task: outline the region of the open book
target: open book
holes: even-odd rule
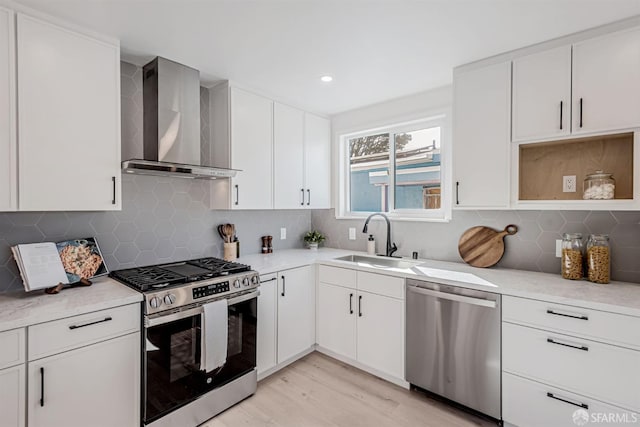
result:
[[[78,282],[82,279],[87,279],[108,273],[95,238],[85,238],[56,243],[48,242],[16,245],[11,248],[22,278],[24,287],[27,292],[34,290],[52,287],[60,283],[65,284]]]

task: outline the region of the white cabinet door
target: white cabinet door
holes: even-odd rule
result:
[[[279,209],[301,209],[304,205],[304,154],[304,111],[278,103],[274,103],[274,208]]]
[[[0,424],[4,427],[20,427],[25,425],[25,408],[26,394],[25,365],[21,364],[14,367],[0,370],[0,415],[1,413]]]
[[[571,46],[569,45],[522,57],[513,61],[512,141],[532,141],[570,135],[571,113]]]
[[[277,361],[276,355],[277,347],[277,280],[275,274],[261,276],[260,293],[258,300],[258,316],[257,339],[257,364],[258,374],[262,373],[276,365]]]
[[[119,47],[19,13],[17,24],[18,77],[19,193],[19,209],[28,211],[47,210],[120,210],[120,76]]]
[[[357,306],[357,360],[361,363],[397,378],[404,379],[404,302],[401,300],[364,292],[359,292]]]
[[[454,110],[453,161],[454,207],[475,208],[503,208],[509,206],[509,166],[511,62],[504,62],[481,68],[459,72],[454,75]]]
[[[573,50],[573,133],[599,132],[632,128],[640,126],[640,48],[640,29],[635,29],[619,32],[575,44]]]
[[[7,211],[16,210],[17,206],[16,193],[17,189],[16,180],[16,149],[15,80],[15,43],[14,16],[13,12],[0,7],[0,65],[0,113],[0,211]]]
[[[306,195],[305,206],[312,208],[331,208],[331,147],[330,124],[329,120],[306,112],[305,117],[305,191]]]
[[[73,426],[83,427],[88,426],[134,426],[139,424],[140,415],[140,333],[135,333],[28,363],[28,381],[29,385],[27,407],[30,427]]]
[[[273,102],[266,98],[232,87],[231,92],[231,159],[233,168],[241,170],[232,180],[232,209],[269,209],[273,207],[272,178],[272,160]]]
[[[278,353],[277,362],[281,363],[310,348],[315,342],[315,291],[313,269],[312,265],[284,271],[278,273]]]
[[[318,289],[318,312],[317,319],[318,325],[317,329],[318,333],[318,337],[317,341],[319,345],[338,354],[348,357],[356,360],[356,290],[324,283],[320,283]]]

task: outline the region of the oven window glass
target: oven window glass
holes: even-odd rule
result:
[[[228,320],[227,360],[221,368],[206,373],[200,369],[201,359],[201,316],[197,315],[146,328],[145,349],[146,364],[145,381],[145,422],[149,423],[197,398],[208,391],[223,385],[254,369],[256,361],[256,334],[257,298],[228,306]]]

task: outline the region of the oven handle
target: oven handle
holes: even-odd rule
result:
[[[158,317],[145,319],[145,328],[152,327],[172,322],[178,320],[202,314],[203,310],[203,305],[197,307],[174,313],[167,315],[162,315]],[[228,307],[257,297],[260,295],[260,291],[255,291],[233,298],[227,299]]]

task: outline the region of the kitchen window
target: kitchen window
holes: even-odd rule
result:
[[[428,119],[360,132],[342,135],[340,139],[341,156],[340,197],[338,217],[363,217],[373,212],[384,212],[395,219],[444,221],[450,218],[449,190],[447,177],[449,154],[448,139],[445,114]]]

